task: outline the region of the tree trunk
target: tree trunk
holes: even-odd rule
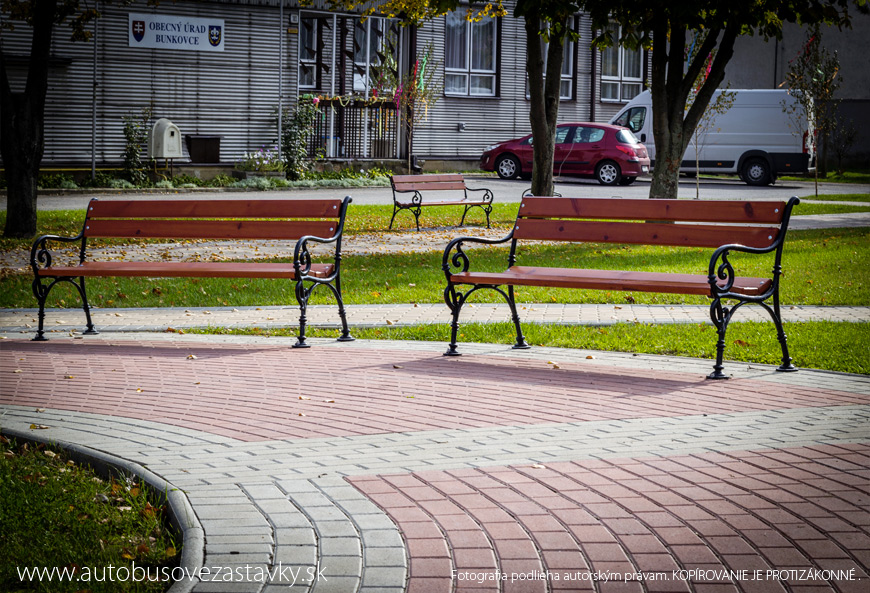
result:
[[[47,91],[52,29],[58,0],[33,0],[33,31],[30,60],[24,93],[12,93],[4,56],[0,47],[0,139],[0,147],[7,179],[7,217],[4,233],[7,237],[26,238],[36,235],[37,180],[44,148],[44,108]]]
[[[553,173],[555,140],[558,115],[561,72],[565,35],[552,35],[549,40],[546,65],[546,77],[541,34],[542,22],[536,15],[526,15],[525,19],[527,55],[527,69],[530,100],[530,120],[533,138],[533,149],[532,194],[540,196],[550,196],[554,194]]]
[[[666,18],[658,17],[653,27],[653,44],[651,89],[653,118],[653,132],[656,148],[655,163],[649,198],[678,198],[678,184],[680,165],[689,142],[715,91],[724,78],[726,65],[733,55],[733,49],[739,30],[733,26],[721,31],[710,31],[693,59],[684,70],[684,58],[686,47],[686,28],[672,28]],[[694,102],[687,112],[686,107],[689,94],[708,56],[716,48],[716,53],[705,82],[698,92]]]

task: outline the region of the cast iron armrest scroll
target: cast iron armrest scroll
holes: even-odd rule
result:
[[[510,233],[504,238],[495,240],[478,237],[459,237],[452,240],[445,249],[442,261],[442,268],[449,282],[452,274],[469,271],[469,260],[462,247],[462,243],[469,242],[492,245],[505,243],[513,239],[513,228]],[[451,256],[450,253],[455,249],[456,253]],[[457,268],[455,272],[451,271],[451,267]]]
[[[41,236],[34,241],[31,251],[30,261],[34,274],[37,275],[42,263],[42,268],[51,267],[52,261],[52,256],[47,244],[50,241],[57,241],[67,243],[81,241],[82,243],[79,255],[80,264],[84,262],[85,242],[83,232],[74,237],[65,237],[54,235],[45,235]]]
[[[723,245],[716,250],[711,257],[708,273],[708,277],[711,288],[711,298],[731,296],[730,292],[736,277],[733,266],[729,259],[730,252],[738,252],[754,254],[765,254],[775,250],[783,243],[781,238],[766,248],[753,248],[738,244]],[[775,269],[780,269],[779,254],[777,254]],[[725,280],[724,286],[719,284],[718,280]],[[747,297],[743,294],[742,299]]]
[[[336,243],[341,237],[341,230],[337,234],[330,238],[325,238],[309,235],[301,237],[297,242],[294,252],[294,264],[297,278],[301,278],[307,275],[311,268],[312,261],[308,245],[309,241],[322,244]],[[336,250],[336,258],[340,257],[338,253],[338,244]]]
[[[492,203],[493,199],[493,194],[490,189],[484,188],[468,188],[467,186],[466,191],[482,192],[480,191],[485,192],[481,200],[487,203]]]

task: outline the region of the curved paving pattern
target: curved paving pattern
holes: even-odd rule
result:
[[[341,344],[317,339],[312,350],[293,350],[291,339],[119,334],[86,339],[56,338],[48,343],[0,340],[0,425],[5,432],[82,445],[139,463],[187,493],[206,536],[202,566],[272,571],[277,579],[227,582],[218,578],[177,585],[202,592],[235,591],[354,591],[526,591],[667,592],[866,591],[870,552],[870,377],[808,371],[784,375],[764,366],[728,363],[735,378],[727,382],[704,381],[710,362],[540,348],[520,353],[503,346],[468,345],[460,360],[441,357],[442,344],[386,342]]]

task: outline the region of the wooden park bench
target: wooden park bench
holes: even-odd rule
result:
[[[482,188],[467,188],[462,174],[427,174],[423,175],[396,175],[390,177],[393,194],[394,209],[389,228],[391,229],[397,213],[402,210],[410,210],[415,216],[417,230],[420,230],[419,219],[422,207],[429,206],[463,206],[464,208],[459,226],[463,226],[466,215],[471,208],[478,207],[482,209],[486,216],[487,228],[490,228],[490,214],[492,210],[493,193],[488,189]],[[424,200],[423,193],[430,191],[449,191],[462,192],[461,198],[447,199],[440,198]],[[468,191],[477,192],[484,192],[482,196],[478,198],[469,197]],[[409,198],[398,194],[412,194]]]
[[[96,334],[87,297],[85,279],[99,277],[273,278],[294,281],[296,298],[301,308],[298,340],[294,347],[308,347],[305,338],[307,304],[313,290],[320,286],[327,286],[336,297],[342,326],[340,341],[354,340],[349,333],[341,292],[340,271],[340,254],[343,228],[350,197],[342,199],[299,199],[291,200],[243,199],[221,200],[90,200],[82,231],[76,237],[42,236],[34,242],[31,252],[31,264],[34,274],[33,291],[39,303],[38,329],[34,341],[44,341],[45,302],[52,288],[60,282],[69,282],[76,287],[81,297],[87,328],[84,334]],[[87,247],[90,238],[254,240],[296,240],[292,263],[200,261],[191,262],[169,261],[89,261]],[[79,264],[74,266],[53,266],[49,244],[54,242],[80,242]],[[314,263],[309,248],[315,244],[332,244],[326,263]]]
[[[735,312],[746,303],[760,304],[773,319],[782,351],[780,371],[795,371],[789,355],[780,312],[779,290],[782,252],[791,211],[800,200],[794,196],[787,202],[639,199],[587,199],[544,197],[527,197],[522,200],[514,228],[505,238],[498,240],[464,237],[451,240],[444,253],[442,264],[446,277],[445,299],[452,312],[451,340],[446,355],[457,355],[458,320],[462,306],[475,291],[484,288],[495,289],[507,300],[516,330],[515,348],[528,348],[522,333],[514,295],[515,286],[530,286],[706,295],[711,298],[710,315],[718,333],[716,364],[710,379],[728,378],[722,371],[726,329]],[[706,274],[694,274],[549,267],[518,266],[520,241],[587,242],[713,248]],[[506,271],[496,273],[471,271],[469,256],[463,248],[466,243],[501,244],[509,242],[510,246]],[[761,254],[775,252],[773,269],[770,278],[738,277],[730,258],[735,253]],[[737,302],[729,308],[722,302]],[[463,292],[461,286],[471,286]]]

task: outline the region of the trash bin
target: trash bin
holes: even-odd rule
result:
[[[190,159],[192,163],[220,163],[220,136],[188,135],[185,138]]]

